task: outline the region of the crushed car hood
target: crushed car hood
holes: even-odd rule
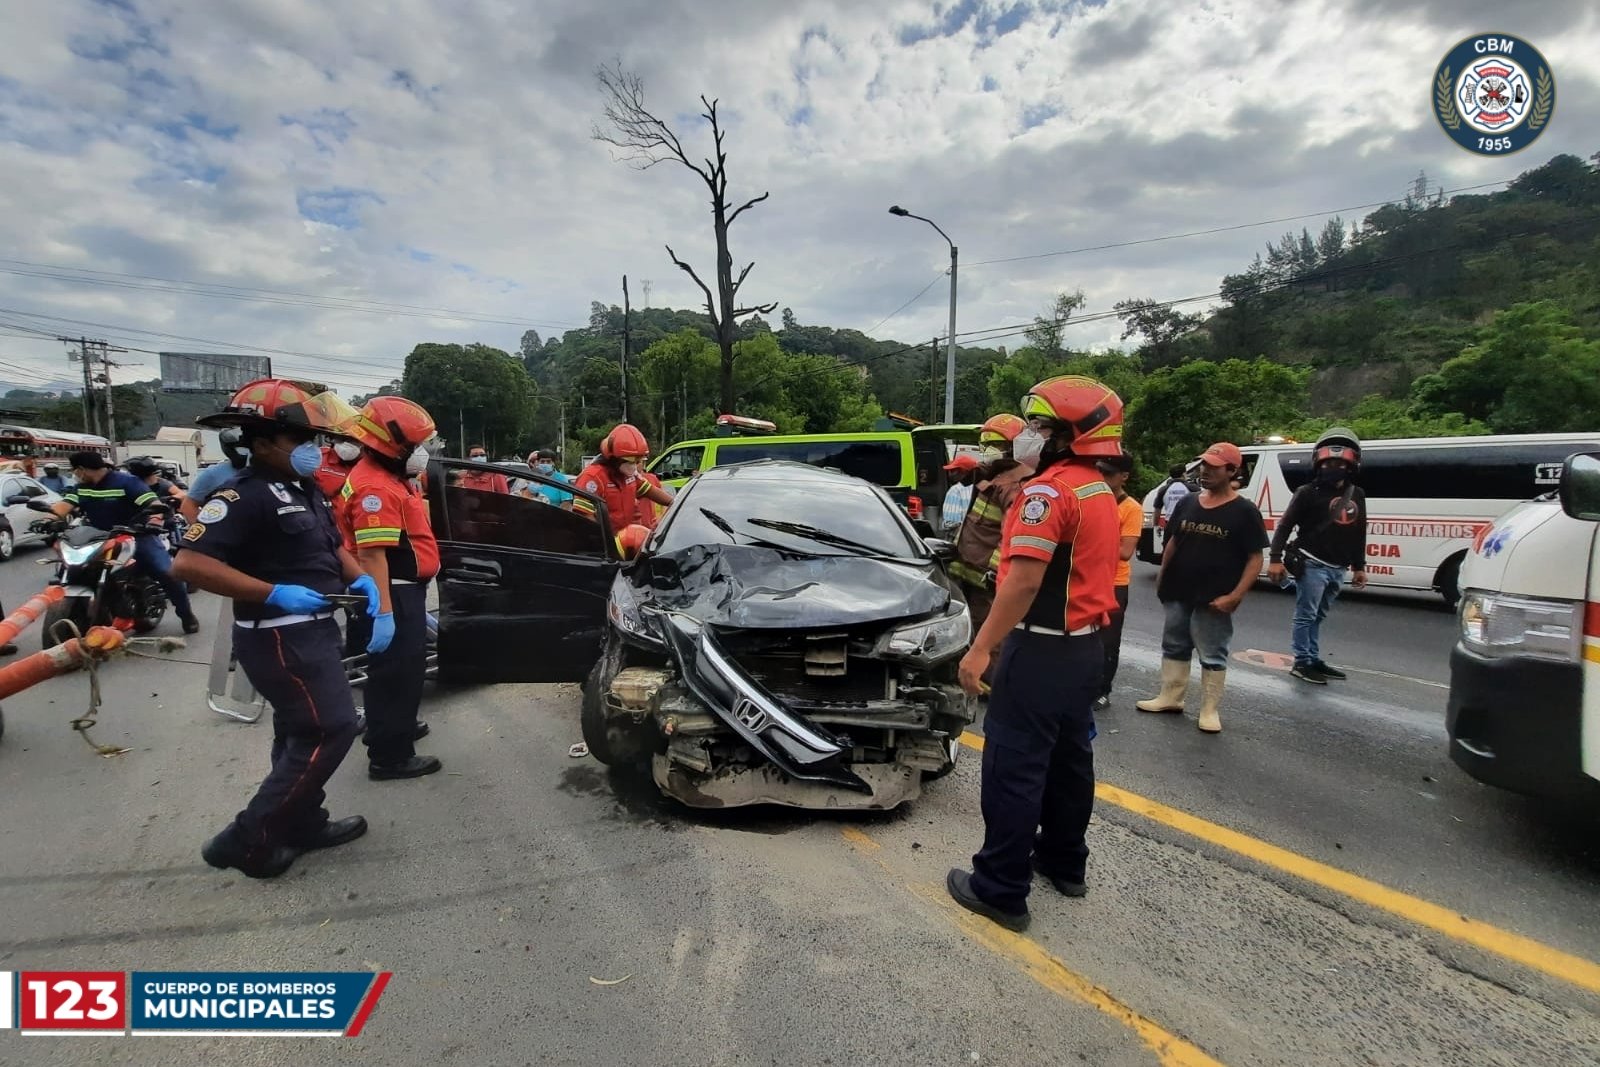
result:
[[[706,625],[721,628],[757,629],[844,626],[924,615],[945,609],[951,594],[937,578],[937,567],[931,563],[893,563],[867,557],[840,555],[805,557],[756,546],[697,545],[682,551],[656,556],[649,560],[652,601],[661,608],[686,614]]]

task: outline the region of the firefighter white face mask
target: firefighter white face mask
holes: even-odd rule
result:
[[[1012,443],[1012,450],[1013,458],[1022,463],[1031,465],[1035,463],[1043,451],[1047,440],[1045,436],[1031,427],[1019,433]]]
[[[634,478],[638,471],[638,464],[634,463],[621,463],[618,470],[624,479],[630,479]]]
[[[405,468],[407,475],[414,476],[425,471],[430,457],[428,451],[419,445],[406,457]]]
[[[353,462],[361,456],[361,446],[352,441],[341,440],[334,443],[333,448],[337,456],[345,462]]]

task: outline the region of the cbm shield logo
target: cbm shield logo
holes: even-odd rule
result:
[[[1437,68],[1433,84],[1433,110],[1446,134],[1468,151],[1491,156],[1514,153],[1528,146],[1544,132],[1554,113],[1556,90],[1553,74],[1539,51],[1523,39],[1506,34],[1484,34],[1464,39],[1447,53]]]

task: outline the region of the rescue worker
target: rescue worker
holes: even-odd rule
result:
[[[102,530],[109,530],[114,526],[140,524],[162,505],[157,493],[142,480],[125,471],[113,470],[104,457],[94,451],[81,451],[69,457],[76,483],[50,510],[64,519],[76,508],[82,511],[88,524]],[[161,586],[181,622],[184,634],[195,634],[200,628],[191,606],[185,585],[171,574],[171,560],[164,537],[154,533],[141,533],[135,537],[135,557],[137,564]]]
[[[330,501],[339,501],[348,475],[361,455],[361,446],[353,440],[341,436],[334,439],[332,443],[321,448],[321,463],[315,475],[318,486]]]
[[[426,674],[427,585],[439,570],[439,550],[430,524],[425,497],[413,479],[424,472],[430,457],[424,444],[436,435],[434,419],[415,402],[396,396],[380,396],[370,400],[347,430],[364,451],[347,478],[338,509],[346,546],[376,583],[381,608],[372,619],[365,701],[369,777],[375,780],[409,779],[436,773],[443,767],[438,757],[417,755],[414,743],[428,732],[417,720]]]
[[[1007,511],[1020,492],[1023,482],[1034,474],[1033,461],[1023,462],[1013,455],[1013,441],[1027,428],[1024,420],[1017,415],[1002,413],[988,419],[980,430],[980,444],[984,450],[983,462],[971,475],[974,491],[972,503],[956,537],[956,559],[950,563],[950,572],[963,582],[974,628],[981,626],[993,603],[996,573],[999,565],[1002,524]]]
[[[281,875],[301,852],[344,844],[365,834],[367,822],[359,815],[331,821],[324,807],[324,786],[344,758],[356,735],[356,711],[340,655],[339,632],[327,594],[345,591],[366,595],[369,613],[378,609],[377,588],[343,547],[330,505],[312,479],[321,457],[312,437],[330,420],[338,418],[341,401],[327,396],[312,398],[291,381],[265,378],[242,387],[222,412],[198,420],[202,425],[238,427],[250,462],[230,484],[212,493],[186,532],[172,569],[178,578],[233,600],[233,649],[241,670],[273,707],[271,770],[245,808],[201,850],[205,861],[216,868],[232,867],[255,879]]]
[[[575,483],[578,488],[602,499],[606,506],[613,529],[619,530],[637,523],[653,529],[656,519],[654,504],[669,506],[674,498],[658,483],[645,476],[642,467],[649,454],[649,446],[642,432],[630,424],[624,423],[613,428],[601,442],[600,455],[578,475]],[[593,503],[586,498],[576,497],[572,509],[593,518],[597,516]]]
[[[508,479],[502,474],[493,471],[463,470],[458,483],[461,488],[505,494],[510,492]],[[468,459],[476,463],[489,463],[488,454],[484,445],[474,445],[469,450]]]
[[[1039,382],[1021,404],[1028,429],[1013,439],[1013,454],[1019,461],[1037,456],[1038,475],[1027,484],[1005,518],[997,592],[991,611],[959,667],[960,682],[967,693],[977,696],[993,664],[993,683],[985,721],[981,797],[986,837],[971,870],[952,869],[946,887],[956,902],[1011,929],[1024,930],[1029,922],[1027,899],[1034,869],[1066,896],[1085,895],[1086,831],[1094,799],[1092,704],[1098,694],[1104,652],[1098,632],[1117,608],[1114,583],[1120,533],[1114,496],[1094,465],[1097,458],[1120,455],[1123,403],[1112,390],[1092,378],[1067,375]]]
[[[61,477],[58,463],[51,462],[44,465],[43,474],[38,480],[45,488],[61,495],[67,491],[66,481]]]

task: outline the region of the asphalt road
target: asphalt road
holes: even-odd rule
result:
[[[334,813],[365,812],[374,827],[359,843],[302,858],[285,878],[264,884],[206,868],[197,847],[240,806],[267,765],[268,729],[227,722],[204,709],[205,664],[126,659],[108,666],[101,739],[132,751],[99,759],[65,726],[88,693],[84,677],[62,678],[6,701],[0,768],[0,967],[55,969],[389,969],[396,974],[363,1037],[353,1040],[187,1038],[83,1041],[0,1034],[0,1063],[747,1064],[1572,1064],[1600,1062],[1600,979],[1557,954],[1599,960],[1596,829],[1470,783],[1444,759],[1443,706],[1452,617],[1423,598],[1354,597],[1338,606],[1326,632],[1328,659],[1363,670],[1342,686],[1310,690],[1272,666],[1243,661],[1232,671],[1221,736],[1200,735],[1189,717],[1139,715],[1130,704],[1155,683],[1159,628],[1147,570],[1139,569],[1117,704],[1100,721],[1099,775],[1122,792],[1104,794],[1091,830],[1090,896],[1073,902],[1036,887],[1033,930],[1020,939],[952,907],[941,889],[945,870],[966,860],[981,838],[976,758],[896,814],[855,819],[781,812],[690,814],[566,751],[578,739],[576,687],[511,685],[430,693],[427,711],[447,773],[415,782],[369,783],[355,754],[329,789]],[[1258,590],[1242,609],[1236,653],[1285,651],[1289,598]],[[42,575],[28,550],[0,568],[0,598],[13,607]],[[177,660],[205,660],[205,636]]]

